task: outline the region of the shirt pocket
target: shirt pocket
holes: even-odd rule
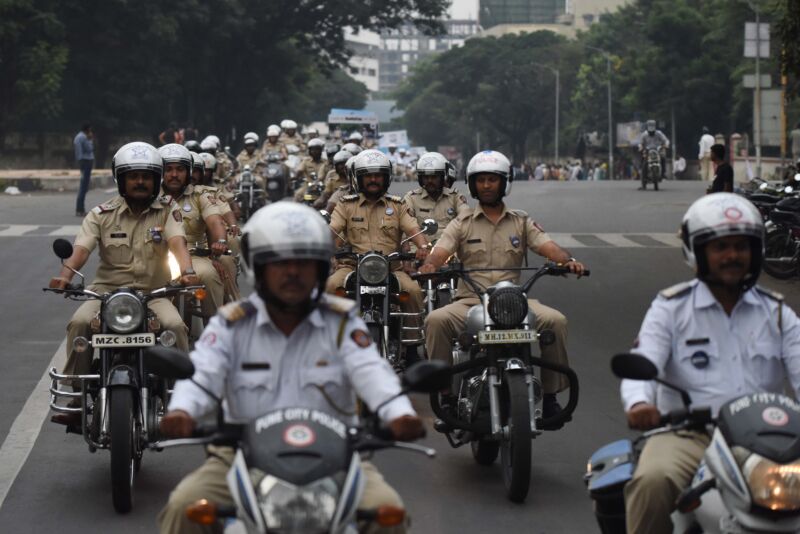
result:
[[[524,240],[519,236],[514,235],[505,239],[504,248],[505,257],[504,262],[507,262],[507,266],[519,266],[522,264],[522,260],[525,253],[524,246]]]
[[[381,232],[386,238],[390,240],[395,241],[399,239],[399,221],[394,217],[390,218],[384,218],[381,223]]]
[[[778,342],[770,340],[757,340],[748,345],[748,354],[752,375],[751,379],[757,384],[763,387],[772,388],[780,388],[783,374],[783,363],[781,357],[781,346]]]
[[[338,365],[308,367],[304,370],[303,381],[304,394],[309,398],[319,398],[318,405],[327,407],[327,411],[342,414],[351,415],[355,412],[354,398],[351,388],[347,385],[343,367]]]
[[[678,349],[678,362],[680,377],[678,384],[685,383],[689,390],[705,390],[711,386],[719,386],[718,381],[723,379],[722,364],[718,345],[712,341],[708,343],[697,345],[686,345],[684,340],[683,346]]]
[[[132,263],[132,257],[131,236],[126,233],[119,232],[106,235],[103,239],[103,245],[101,249],[101,258],[108,263],[115,265],[128,265]],[[125,235],[125,237],[120,237],[119,234]]]
[[[256,417],[267,411],[270,407],[271,401],[271,393],[274,388],[274,374],[270,369],[265,370],[243,370],[235,372],[230,383],[231,393],[226,397],[229,403],[231,414],[236,420],[248,420]]]
[[[490,245],[484,241],[486,240],[475,238],[468,238],[463,242],[459,256],[464,263],[474,266],[474,265],[483,266],[486,264],[487,252],[486,248]]]

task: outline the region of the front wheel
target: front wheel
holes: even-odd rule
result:
[[[797,245],[788,230],[778,229],[767,234],[765,242],[765,260],[763,264],[764,271],[772,277],[783,280],[791,278],[796,274],[798,267],[796,262],[786,263],[772,263],[768,260],[772,258],[794,257],[797,250]]]
[[[646,171],[643,171],[641,177],[641,188],[642,190],[646,190],[647,186],[647,175]]]
[[[531,468],[532,441],[528,390],[524,374],[518,373],[508,373],[506,377],[507,399],[506,414],[504,423],[508,428],[507,436],[503,440],[500,448],[504,482],[509,500],[519,503],[524,501],[529,491]]]
[[[660,178],[656,178],[658,179],[654,180],[654,190],[657,191],[659,190],[659,184]]]
[[[480,465],[492,465],[498,457],[500,449],[500,443],[498,442],[483,438],[480,438],[470,442],[472,454],[475,461]]]
[[[135,448],[136,438],[135,411],[133,392],[130,388],[119,387],[111,389],[109,400],[109,418],[112,496],[113,504],[116,512],[121,514],[128,513],[132,508],[136,453]]]

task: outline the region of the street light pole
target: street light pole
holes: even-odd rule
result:
[[[532,65],[547,69],[554,73],[555,77],[556,92],[555,93],[555,123],[554,158],[555,156],[554,163],[557,164],[559,160],[559,137],[560,115],[560,70],[551,66],[535,62],[531,62]]]
[[[607,103],[608,125],[608,162],[609,166],[608,173],[609,179],[613,179],[614,173],[613,142],[612,143],[613,125],[612,102],[611,71],[611,54],[605,50],[595,47],[587,45],[582,45],[585,47],[601,53],[605,57],[607,64]]]

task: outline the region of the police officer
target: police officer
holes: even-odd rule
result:
[[[297,131],[297,124],[294,120],[286,119],[281,122],[282,133],[279,138],[278,142],[285,147],[288,152],[289,150],[289,145],[296,145],[298,154],[306,150],[306,146],[301,135]]]
[[[326,295],[322,292],[333,252],[331,233],[321,217],[308,207],[281,201],[257,211],[244,228],[243,239],[246,277],[256,290],[248,299],[227,305],[212,320],[191,355],[196,370],[192,379],[177,382],[168,410],[159,427],[165,436],[190,437],[197,419],[215,408],[217,403],[192,382],[196,382],[217,396],[225,395],[226,420],[245,423],[271,410],[299,406],[338,414],[355,424],[356,394],[372,409],[401,391],[399,381],[387,362],[381,358],[366,331],[366,324],[357,316],[353,301]],[[159,518],[161,533],[208,532],[204,528],[187,520],[185,508],[198,499],[212,496],[218,504],[233,505],[225,478],[234,454],[230,448],[216,448],[201,467],[185,478],[172,493]],[[377,412],[398,440],[412,440],[424,435],[424,428],[407,397],[401,396],[389,402]],[[383,505],[403,506],[399,497],[370,462],[363,462],[364,492],[359,509],[373,509]],[[369,532],[406,532],[403,526]]]
[[[337,234],[346,238],[354,253],[377,251],[387,255],[399,251],[403,234],[411,237],[420,231],[412,211],[399,197],[387,194],[391,179],[391,164],[386,156],[378,150],[366,150],[353,158],[353,172],[357,194],[344,196],[331,215],[330,227]],[[399,261],[393,268],[402,291],[408,292],[411,298],[401,304],[405,313],[420,313],[422,309],[422,293],[419,285],[401,270],[402,266]],[[346,276],[355,269],[351,262],[343,262],[329,278],[326,287],[328,292],[333,293],[344,284]],[[411,239],[417,247],[417,258],[421,260],[427,256],[429,244],[425,236],[421,234]],[[406,352],[407,363],[413,362],[417,355],[416,345],[409,345]],[[419,322],[412,318],[405,325],[411,327],[418,326]],[[405,331],[406,340],[411,341],[415,336],[409,331]]]
[[[352,193],[349,192],[350,182],[347,176],[345,168],[346,161],[352,157],[349,152],[342,150],[330,158],[330,163],[332,168],[327,174],[325,178],[325,187],[322,195],[315,206],[319,208],[328,206],[327,210],[331,213],[333,208],[329,202],[335,192],[341,188],[343,192],[342,195]]]
[[[228,251],[227,230],[220,211],[218,202],[209,191],[190,184],[189,176],[192,165],[191,153],[183,146],[176,144],[167,144],[158,149],[164,163],[164,179],[162,185],[162,192],[174,201],[181,210],[184,229],[191,253],[192,249],[210,249],[213,254],[219,256]],[[208,297],[202,301],[203,312],[209,318],[216,314],[217,308],[223,304],[224,293],[222,280],[210,257],[199,256],[192,254],[192,267],[208,291]]]
[[[782,393],[787,379],[796,395],[800,394],[800,323],[794,311],[784,304],[782,296],[755,285],[761,269],[764,241],[762,217],[754,206],[741,196],[729,193],[714,193],[697,200],[684,215],[681,231],[683,253],[696,278],[661,291],[646,314],[633,351],[650,359],[658,369],[658,376],[688,391],[695,406],[709,406],[715,416],[723,403],[741,395],[760,392]],[[657,434],[648,439],[639,459],[635,473],[624,489],[628,532],[669,533],[673,531],[670,515],[677,497],[690,483],[710,439],[706,433],[688,432]],[[629,426],[640,431],[659,427],[659,415],[684,406],[675,392],[649,382],[622,380],[621,394]]]
[[[522,211],[509,209],[502,200],[510,192],[513,179],[510,161],[500,152],[488,150],[477,154],[470,160],[467,170],[467,181],[471,195],[478,200],[478,207],[466,210],[448,225],[420,271],[428,274],[439,268],[453,253],[457,253],[465,268],[520,268],[529,249],[550,260],[564,264],[574,273],[581,275],[586,268],[550,239],[539,224]],[[429,357],[449,361],[453,339],[463,331],[467,310],[480,301],[466,284],[459,284],[455,302],[434,311],[426,318],[426,345]],[[558,311],[543,305],[534,299],[529,299],[529,305],[536,318],[536,330],[549,329],[555,334],[555,342],[541,348],[542,358],[563,365],[568,365],[566,348],[567,328],[566,318]],[[543,416],[547,418],[562,411],[555,394],[567,388],[569,383],[562,374],[542,369],[543,397]],[[470,277],[483,286],[488,287],[504,280],[516,282],[519,278],[519,271],[489,271],[484,273],[472,273]]]
[[[255,172],[258,165],[262,164],[257,149],[259,141],[259,136],[254,132],[248,132],[243,136],[244,146],[242,150],[236,157],[240,170],[243,170],[246,165],[250,167],[251,171]]]
[[[158,198],[163,170],[162,158],[154,147],[144,142],[133,142],[122,146],[112,158],[112,173],[119,192],[118,196],[92,209],[86,216],[75,240],[73,254],[64,263],[59,276],[51,279],[48,287],[64,289],[74,276],[67,266],[80,271],[94,249],[99,246],[100,263],[94,280],[88,289],[103,294],[124,287],[148,291],[166,285],[171,278],[166,255],[172,251],[182,271],[180,282],[186,285],[199,284],[186,244],[181,211],[175,203],[168,200],[163,204]],[[72,349],[76,337],[92,338],[90,323],[99,312],[101,305],[100,300],[89,300],[79,307],[67,326],[67,344],[69,352],[63,374],[89,374],[93,351],[78,352]],[[163,329],[175,332],[177,339],[176,346],[188,350],[187,330],[177,310],[168,299],[160,298],[149,301],[148,306],[158,317]],[[59,413],[50,418],[53,422],[73,426],[79,425],[81,415],[77,413]],[[73,383],[76,390],[81,386]]]
[[[432,218],[438,223],[439,229],[433,239],[438,239],[446,226],[458,215],[469,209],[466,198],[446,186],[448,175],[449,163],[444,156],[437,152],[429,152],[422,155],[416,165],[417,180],[420,187],[408,192],[403,199],[414,210],[418,222],[421,226],[425,219]]]
[[[308,144],[308,151],[309,155],[301,161],[298,167],[297,172],[298,179],[303,180],[303,183],[294,194],[294,199],[298,202],[302,201],[311,183],[316,182],[323,182],[328,172],[328,163],[322,159],[322,153],[324,146],[324,142],[320,139],[316,138],[310,140]]]
[[[195,152],[191,152],[192,164],[190,179],[191,184],[196,185],[203,185],[205,178],[205,165],[203,159],[200,154]]]
[[[266,131],[266,138],[261,150],[261,157],[264,161],[269,159],[270,154],[279,154],[281,160],[285,160],[288,156],[286,149],[279,141],[281,133],[281,128],[277,125],[270,125]]]

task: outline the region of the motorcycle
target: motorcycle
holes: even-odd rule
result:
[[[97,350],[100,356],[93,363],[93,373],[82,375],[59,374],[54,367],[48,372],[51,380],[49,407],[57,413],[81,413],[81,429],[68,427],[66,431],[82,434],[92,454],[98,449],[110,449],[112,497],[114,508],[119,513],[128,513],[132,507],[134,478],[141,465],[145,449],[160,450],[154,445],[158,440],[158,423],[170,399],[167,380],[149,367],[142,356],[144,349],[159,344],[167,348],[176,344],[175,332],[160,329],[158,319],[146,305],[151,300],[201,290],[203,286],[166,286],[147,293],[124,287],[103,295],[84,288],[84,276],[79,272],[70,268],[80,279],[80,283],[63,289],[43,288],[75,300],[101,300],[100,314],[92,323],[93,334],[91,340],[81,337],[75,338],[72,349],[79,352]],[[54,253],[63,261],[73,254],[72,244],[59,238],[53,244]],[[80,392],[61,390],[62,381],[68,384],[81,383]],[[59,406],[58,399],[80,400],[80,406]]]
[[[311,173],[310,179],[302,200],[303,204],[313,207],[316,202],[322,195],[324,191],[324,181],[317,177],[316,173]]]
[[[266,193],[267,199],[271,202],[276,202],[284,198],[288,195],[288,182],[281,156],[279,152],[272,152],[267,155],[266,164],[262,170],[262,177],[264,178],[266,186]]]
[[[758,393],[741,396],[723,404],[715,421],[709,408],[691,408],[691,396],[684,390],[659,378],[655,365],[645,357],[633,354],[621,354],[612,358],[612,371],[620,378],[636,380],[653,380],[680,393],[685,408],[662,415],[660,428],[645,432],[635,440],[621,440],[602,447],[590,457],[584,479],[594,503],[595,514],[603,534],[625,533],[624,486],[632,476],[644,441],[655,435],[686,430],[704,431],[713,427],[710,443],[691,483],[680,495],[671,518],[675,533],[702,532],[710,534],[783,533],[800,532],[800,404],[784,395],[769,393]]]
[[[302,180],[298,179],[298,171],[301,161],[299,146],[292,144],[286,145],[288,155],[286,159],[285,163],[289,170],[289,180],[291,193],[294,193],[302,184]]]
[[[576,373],[568,367],[552,363],[532,355],[531,344],[537,341],[547,346],[555,340],[553,332],[548,330],[537,332],[534,328],[535,319],[528,305],[527,294],[536,281],[546,275],[560,276],[569,273],[569,269],[549,262],[540,268],[520,268],[515,270],[536,270],[535,274],[521,286],[506,281],[484,289],[468,275],[473,272],[510,269],[464,269],[454,264],[435,273],[413,275],[417,279],[454,273],[479,296],[481,303],[471,307],[466,316],[465,331],[458,335],[453,348],[452,384],[455,397],[452,404],[443,406],[439,391],[431,395],[431,407],[443,424],[436,429],[444,433],[451,446],[456,448],[469,443],[475,461],[482,465],[491,465],[500,454],[507,497],[514,502],[523,502],[528,495],[531,473],[532,439],[539,436],[545,428],[554,428],[568,420],[578,404],[579,385]],[[542,398],[541,382],[535,375],[535,366],[565,374],[569,382],[569,400],[563,412],[542,420],[540,405]]]
[[[793,194],[793,186],[786,186],[783,191],[783,198],[778,197],[774,203],[765,206],[754,201],[755,205],[761,210],[763,215],[766,211],[765,222],[765,242],[764,269],[769,275],[779,279],[789,279],[800,273],[800,198]],[[800,182],[800,174],[795,177],[796,182]]]
[[[652,183],[656,192],[659,188],[659,183],[662,177],[661,150],[656,148],[649,148],[644,150],[644,164],[641,176],[641,183],[642,189],[646,189],[648,183]]]
[[[265,191],[256,183],[255,178],[249,166],[245,165],[243,172],[238,176],[238,186],[235,198],[240,205],[241,219],[245,223],[255,211],[264,206],[265,202]]]
[[[236,451],[227,479],[234,506],[225,506],[203,498],[189,506],[186,512],[190,520],[209,526],[224,524],[226,532],[266,533],[273,532],[295,532],[351,534],[367,529],[373,524],[387,527],[400,525],[406,521],[404,509],[384,506],[374,510],[356,510],[365,489],[359,454],[392,448],[423,453],[432,459],[436,450],[408,443],[395,442],[389,433],[378,427],[377,415],[370,415],[360,426],[351,426],[337,416],[320,410],[296,407],[273,410],[246,424],[225,424],[221,400],[215,399],[218,405],[216,425],[197,428],[192,438],[163,441],[158,444],[162,448],[191,445],[233,446]],[[439,362],[422,362],[407,370],[402,379],[403,389],[399,396],[412,391],[431,392],[448,381],[446,365]],[[175,372],[163,371],[177,378],[190,378],[193,373],[191,360],[176,350],[153,349],[151,358],[159,358],[162,368],[175,367]]]
[[[400,284],[391,269],[391,262],[416,259],[414,254],[396,252],[386,255],[378,251],[370,251],[359,255],[347,249],[342,249],[335,254],[336,259],[356,260],[356,269],[345,277],[344,287],[340,288],[339,295],[355,300],[372,338],[376,343],[382,357],[388,360],[396,371],[401,372],[405,367],[405,352],[402,345],[415,345],[424,342],[425,336],[420,326],[405,326],[405,320],[413,318],[424,320],[424,313],[409,313],[401,311],[400,304],[410,298],[408,293],[400,291]],[[426,219],[420,232],[403,240],[401,246],[420,234],[433,235],[438,231],[438,223],[432,219]],[[404,332],[415,332],[418,336],[413,339],[403,339]],[[337,236],[345,243],[343,236]]]

